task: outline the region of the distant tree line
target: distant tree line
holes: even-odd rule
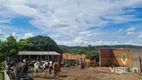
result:
[[[61,45],[59,45],[59,46],[64,53],[71,52],[69,53],[78,54],[83,54],[83,53],[87,54],[87,58],[90,59],[97,59],[95,60],[99,61],[99,52],[100,48],[104,47],[107,48],[129,48],[127,49],[136,48],[142,48],[142,46],[127,45],[107,45],[93,46],[90,45],[86,46],[81,47],[83,46],[76,46],[72,47]]]
[[[18,51],[55,51],[61,53],[62,53],[61,49],[59,47],[54,40],[53,40],[49,37],[48,36],[44,36],[38,35],[38,36],[27,38],[29,39],[22,39],[18,41],[12,36],[6,37],[8,38],[4,41],[0,41],[0,61],[4,59],[4,57],[10,56],[14,56],[13,57],[17,55]]]
[[[67,52],[71,53],[76,54],[85,54],[88,56],[85,58],[92,59],[97,59],[95,60],[99,61],[99,50],[98,50],[92,46],[90,45],[83,47],[81,46],[71,47],[60,45],[60,49],[65,53],[69,53]]]

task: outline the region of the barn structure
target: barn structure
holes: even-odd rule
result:
[[[54,61],[58,59],[59,58],[61,54],[54,51],[19,51],[18,55],[20,56],[20,60],[24,59],[31,60],[46,60],[50,61],[50,60]]]

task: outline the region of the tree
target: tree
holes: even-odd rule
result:
[[[88,45],[88,50],[91,50],[92,49],[92,45]]]
[[[18,50],[18,46],[16,40],[13,36],[9,36],[6,41],[7,46],[8,48],[7,47],[8,51],[8,52],[12,49]]]
[[[17,51],[15,49],[11,49],[9,52],[9,56],[16,56],[17,55]]]
[[[0,42],[0,52],[4,53],[8,52],[7,49],[7,45],[5,41],[4,42]]]
[[[62,53],[66,53],[69,52],[69,49],[68,49],[63,46],[59,46],[60,49]]]
[[[0,53],[0,62],[4,60],[5,58],[4,54]]]
[[[27,39],[28,41],[34,45],[33,48],[34,50],[43,51],[54,51],[61,52],[61,50],[58,46],[54,40],[47,36],[42,36],[38,35],[40,36],[31,37]]]
[[[30,42],[27,40],[21,39],[18,43],[19,50],[23,51],[32,50],[33,50],[34,45]]]
[[[99,52],[97,51],[86,51],[87,57],[89,59],[96,59],[96,61],[99,61]]]

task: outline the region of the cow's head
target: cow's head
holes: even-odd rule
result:
[[[26,59],[23,59],[24,64],[26,61]]]

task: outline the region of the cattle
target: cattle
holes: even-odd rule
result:
[[[34,74],[37,72],[42,71],[44,73],[42,74],[46,74],[44,72],[45,70],[50,68],[51,65],[52,67],[52,61],[46,62],[42,62],[36,61],[38,62],[34,63]]]
[[[27,76],[29,68],[29,63],[30,62],[26,61],[26,59],[23,59],[23,62],[19,62],[17,66],[18,67],[20,68],[20,76]]]
[[[50,73],[52,69],[54,73],[54,74],[53,78],[54,77],[60,76],[59,75],[61,71],[61,67],[63,67],[64,63],[65,62],[53,62],[52,66],[49,71]]]
[[[27,76],[28,72],[28,70],[29,64],[28,63],[24,58],[23,62],[13,61],[10,62],[7,69],[7,72],[11,79],[18,80],[19,80],[19,78],[23,76]]]

